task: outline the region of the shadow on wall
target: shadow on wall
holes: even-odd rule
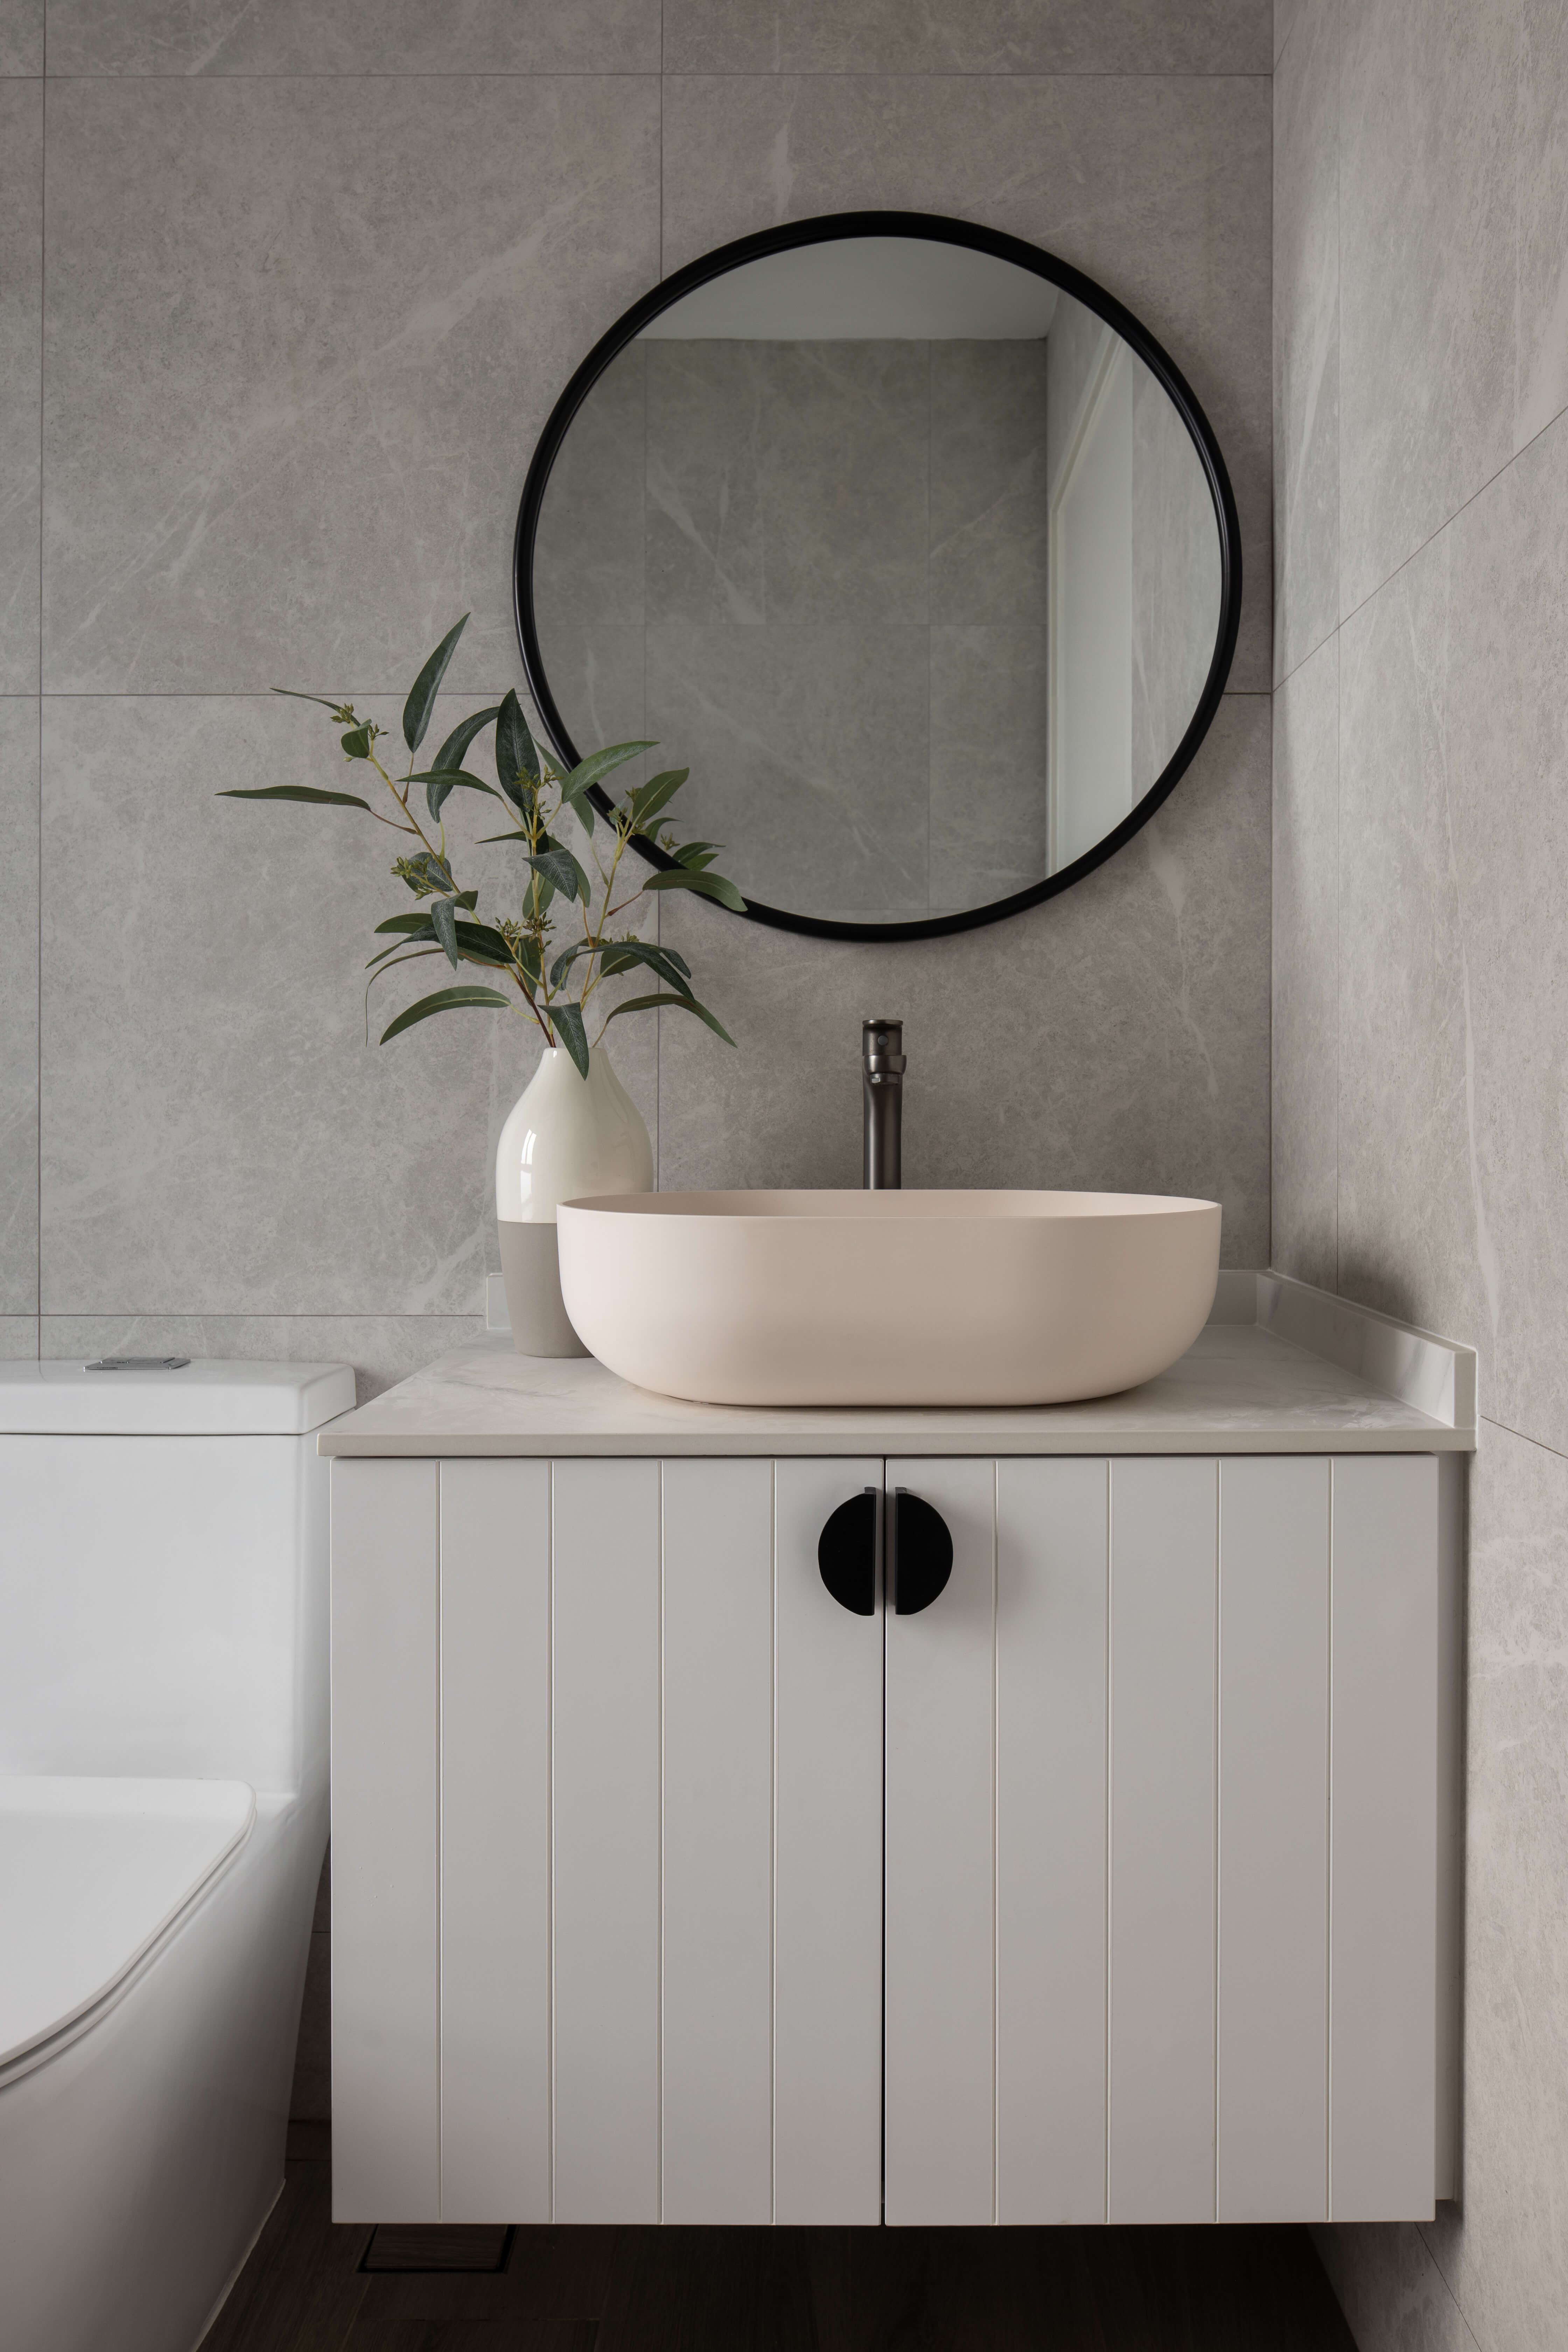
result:
[[[1345,1249],[1342,1246],[1336,1285],[1339,1295],[1421,1329],[1429,1328],[1426,1313],[1423,1312],[1419,1286],[1409,1273],[1377,1257]]]
[[[329,1846],[319,1882],[310,1947],[289,2112],[291,2122],[328,2123],[331,2116],[331,1851]]]

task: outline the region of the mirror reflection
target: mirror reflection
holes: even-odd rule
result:
[[[796,915],[880,925],[985,908],[1068,868],[1128,815],[1162,777],[1200,703],[1221,630],[1222,559],[1215,506],[1195,441],[1156,374],[1096,312],[1038,275],[994,256],[907,236],[858,236],[801,247],[746,262],[666,309],[609,363],[574,419],[544,489],[534,552],[533,599],[545,679],[574,748],[648,736],[692,772],[681,802],[686,827],[723,844],[722,865],[747,897]]]

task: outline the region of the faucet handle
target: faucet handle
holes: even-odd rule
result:
[[[867,1018],[862,1022],[862,1057],[865,1067],[873,1076],[901,1076],[907,1067],[907,1060],[902,1050],[902,1020]]]

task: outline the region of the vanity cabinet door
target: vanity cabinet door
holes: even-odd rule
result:
[[[954,1556],[949,1585],[926,1609],[887,1617],[885,2217],[889,2223],[1052,2223],[1423,2218],[1432,2213],[1436,2175],[1438,1466],[1430,1456],[888,1462],[887,1485],[920,1494],[948,1521]]]
[[[880,2210],[882,1628],[833,1601],[817,1574],[816,1538],[836,1506],[881,1480],[881,1461],[584,1460],[334,1464],[334,2210],[341,2221],[486,2222],[876,2222]]]

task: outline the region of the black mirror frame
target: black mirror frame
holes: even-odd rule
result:
[[[1089,875],[1129,842],[1165,801],[1191,763],[1215,715],[1232,664],[1239,623],[1242,575],[1239,524],[1228,473],[1208,419],[1175,363],[1142,325],[1103,289],[1069,265],[1019,238],[968,222],[917,213],[868,210],[806,219],[738,239],[687,264],[638,300],[600,339],[574,373],[544,425],[529,467],[519,512],[514,548],[514,605],[519,640],[528,688],[556,751],[566,760],[582,756],[566,728],[547,679],[538,633],[532,578],[536,537],[549,477],[574,416],[599,376],[651,320],[693,290],[752,260],[785,250],[851,237],[891,235],[963,247],[1014,263],[1069,294],[1110,325],[1135,352],[1174,404],[1197,450],[1213,500],[1222,554],[1220,618],[1214,655],[1197,707],[1171,760],[1155,782],[1116,827],[1070,865],[1029,888],[983,907],[939,917],[884,923],[841,921],[797,914],[748,899],[745,919],[816,938],[859,941],[908,941],[939,938],[982,927],[1039,905]],[[649,864],[667,869],[676,861],[640,835],[634,844]],[[609,797],[596,785],[590,795],[602,814],[609,814]]]

